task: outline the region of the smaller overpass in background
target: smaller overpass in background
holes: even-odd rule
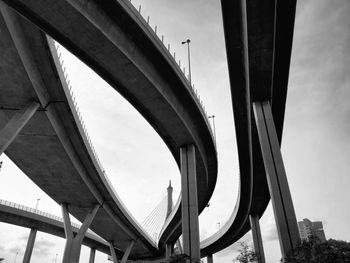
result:
[[[12,202],[0,199],[0,222],[2,222],[10,224],[28,228],[54,235],[60,237],[65,238],[65,235],[63,219],[59,217],[36,209]],[[97,250],[110,256],[110,248],[108,243],[103,239],[93,232],[88,230],[83,239],[83,244],[91,248],[92,254]],[[77,234],[81,226],[80,224],[72,223],[72,229],[74,234]],[[33,246],[29,252],[28,250],[28,244],[25,254],[25,258],[27,253],[32,252]],[[35,235],[32,241],[34,246]],[[29,245],[30,241],[30,237],[28,243]],[[30,259],[30,255],[28,261],[28,263]]]

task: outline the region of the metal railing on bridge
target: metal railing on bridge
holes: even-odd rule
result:
[[[31,213],[45,217],[59,222],[63,224],[63,220],[62,218],[52,214],[33,208],[26,206],[13,202],[1,199],[0,200],[0,205],[6,206],[14,208]],[[73,222],[71,222],[71,224],[73,228],[80,229],[81,225]],[[92,234],[101,239],[98,235],[89,229],[88,228],[88,233]]]

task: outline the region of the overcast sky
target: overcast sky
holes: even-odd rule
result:
[[[350,103],[349,71],[350,61],[350,16],[350,2],[346,0],[305,0],[298,3],[282,148],[287,174],[298,221],[304,218],[323,221],[326,237],[350,241],[350,229],[347,222],[350,217],[349,201],[350,169]],[[179,171],[170,153],[161,139],[141,116],[116,92],[97,76],[64,50],[64,58],[70,80],[90,136],[107,173],[120,197],[137,220],[142,221],[164,195],[170,178],[174,187],[174,199],[178,197],[180,181]],[[232,211],[237,198],[238,166],[229,84],[219,1],[207,0],[132,0],[136,7],[142,2],[142,13],[145,17],[150,16],[150,25],[158,27],[158,34],[163,36],[183,66],[187,64],[186,47],[181,45],[181,41],[191,38],[192,79],[210,115],[214,113],[218,148],[219,170],[217,186],[209,206],[200,217],[200,229],[202,239],[213,233],[225,222]],[[39,197],[38,209],[61,216],[60,207],[27,178],[6,156],[2,155],[3,167],[1,171],[0,198],[34,207]],[[17,263],[22,261],[29,229],[0,223],[0,257],[5,257],[7,262],[13,262],[18,251]],[[38,233],[32,262],[54,262],[57,254],[57,263],[61,261],[65,240],[43,233]],[[272,210],[270,206],[261,220],[261,225],[267,262],[278,262],[280,254]],[[233,246],[213,256],[216,263],[230,262],[236,254],[237,246]],[[80,262],[87,262],[89,249],[83,248]],[[96,262],[107,262],[104,254],[97,253]],[[243,239],[250,241],[249,235]]]

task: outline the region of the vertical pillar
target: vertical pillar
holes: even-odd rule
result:
[[[115,251],[113,241],[110,241],[109,244],[111,255],[111,259],[113,262],[114,263],[118,263],[118,261]]]
[[[265,257],[264,252],[262,239],[259,221],[259,217],[256,213],[255,215],[250,214],[249,216],[251,228],[252,230],[252,234],[254,246],[254,250],[255,252],[258,256],[258,263],[265,263]]]
[[[181,168],[181,177],[182,209],[182,223],[183,245],[183,249],[185,254],[191,257],[195,262],[200,260],[200,249],[199,234],[198,211],[196,172],[195,147],[194,145],[187,145],[180,148]]]
[[[172,195],[173,191],[173,187],[171,185],[171,180],[169,180],[169,185],[167,189],[167,211],[166,218],[168,218],[168,217],[172,211],[173,204]]]
[[[32,102],[27,108],[20,110],[14,114],[14,115],[11,119],[0,132],[0,155],[3,153],[12,142],[27,123],[31,118],[39,107],[41,105],[40,104],[36,102]]]
[[[61,206],[62,210],[64,226],[66,241],[63,258],[63,263],[78,263],[79,261],[82,241],[98,210],[101,205],[96,205],[87,215],[81,227],[76,235],[74,237],[72,229],[68,209],[68,204],[62,204]]]
[[[280,147],[275,127],[270,105],[268,101],[253,103],[254,113],[264,164],[271,198],[278,232],[282,255],[283,259],[287,253],[295,248],[299,241],[299,233],[294,209],[283,162],[280,150]]]
[[[168,259],[172,256],[173,252],[173,245],[168,243],[166,245],[166,259]]]
[[[95,257],[96,249],[91,247],[90,250],[89,263],[94,263],[95,261]]]
[[[207,257],[207,263],[213,263],[213,255],[211,254],[210,253]]]
[[[176,242],[178,248],[180,253],[182,254],[183,253],[183,249],[179,238]]]
[[[33,249],[36,236],[37,232],[37,230],[35,229],[31,229],[26,248],[22,263],[29,263],[30,261]]]
[[[124,253],[124,254],[122,258],[121,263],[126,263],[131,251],[133,246],[135,242],[133,239],[130,244]]]

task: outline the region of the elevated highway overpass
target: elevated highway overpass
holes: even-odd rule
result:
[[[37,230],[43,232],[60,237],[65,238],[64,226],[63,219],[53,215],[35,209],[11,202],[4,200],[0,200],[0,222],[2,222],[19,226]],[[85,236],[83,240],[83,244],[91,248],[93,248],[108,255],[110,254],[109,246],[107,242],[92,232],[88,231]],[[72,224],[73,231],[76,235],[82,225]]]
[[[45,32],[53,37],[93,69],[119,92],[148,120],[165,142],[180,166],[180,146],[191,144],[196,145],[196,153],[199,213],[203,210],[209,200],[215,185],[217,169],[216,150],[207,119],[186,80],[166,49],[128,1],[116,0],[107,0],[102,2],[78,0],[44,1],[3,0],[4,2],[37,25]],[[281,142],[295,12],[295,0],[283,6],[272,1],[229,1],[222,0],[223,17],[231,85],[240,168],[240,191],[237,203],[228,222],[220,231],[201,243],[202,256],[210,255],[228,246],[244,235],[250,228],[249,216],[260,217],[265,210],[270,198],[271,190],[266,179],[266,172],[268,168],[265,162],[259,120],[256,116],[261,105],[267,105],[267,111],[271,107],[272,124],[275,124],[277,140]],[[180,202],[167,221],[164,228],[157,249],[135,226],[126,210],[119,210],[118,219],[127,217],[126,228],[135,232],[147,249],[133,250],[131,256],[143,258],[155,257],[163,253],[167,243],[174,243],[181,233]],[[10,30],[11,36],[26,44],[18,49],[36,63],[35,67],[40,71],[41,59],[45,59],[41,52],[48,50],[44,41],[40,43],[38,30],[25,22],[2,5],[2,9],[11,14],[6,17],[7,24],[12,23]],[[111,208],[121,207],[120,201],[114,198],[115,204],[110,204]],[[93,221],[91,228],[104,238],[103,231],[99,232]],[[86,214],[79,211],[73,211],[82,220]],[[129,242],[120,245],[120,250],[125,252]],[[58,203],[62,203],[59,196],[54,196]],[[62,110],[60,106],[53,104],[52,108],[56,108]],[[106,187],[107,183],[100,183],[96,185]],[[47,78],[48,73],[39,73]],[[279,149],[278,141],[274,147]],[[19,54],[22,60],[24,54]],[[34,88],[38,84],[34,81]],[[48,88],[42,85],[43,90]]]
[[[240,171],[240,187],[236,205],[228,221],[218,232],[200,243],[202,255],[210,255],[221,250],[236,241],[256,225],[264,212],[272,195],[272,200],[281,247],[283,256],[296,245],[299,239],[295,216],[287,181],[279,148],[281,144],[291,55],[293,40],[296,1],[283,2],[266,0],[260,1],[231,1],[221,0],[228,66],[230,79]],[[260,253],[262,249],[262,243],[254,241],[254,247]],[[253,239],[261,239],[261,237],[256,237],[253,228]]]
[[[59,204],[65,204],[64,208],[82,222],[89,214],[95,213],[90,228],[106,240],[111,241],[120,256],[135,241],[130,257],[142,259],[160,257],[164,252],[165,245],[158,246],[139,226],[123,205],[102,170],[81,125],[56,55],[43,32],[1,2],[2,56],[7,59],[1,59],[2,81],[1,90],[4,95],[0,103],[5,117],[2,121],[2,128],[6,127],[6,119],[11,120],[18,118],[14,114],[26,114],[29,110],[33,115],[28,117],[28,122],[8,147],[5,152],[14,163],[41,188]],[[44,14],[53,24],[39,25],[95,70],[128,100],[152,125],[170,149],[176,161],[180,166],[180,147],[190,144],[195,145],[199,212],[206,206],[214,189],[217,173],[217,161],[215,145],[207,118],[187,80],[166,49],[148,27],[127,4],[111,1],[104,8],[104,12],[94,12],[93,6],[74,6],[64,1],[54,1],[52,4],[26,1],[24,5],[33,4],[31,15],[36,7],[40,8],[49,7],[47,11],[37,10],[40,15]],[[170,234],[166,241],[175,240],[181,235],[181,216],[180,209],[176,209],[171,216],[171,228],[167,228]],[[109,13],[112,9],[123,18],[117,21]],[[10,5],[14,4],[19,9],[19,3],[9,2]],[[79,8],[85,8],[84,13]],[[128,33],[134,30],[132,36]]]

